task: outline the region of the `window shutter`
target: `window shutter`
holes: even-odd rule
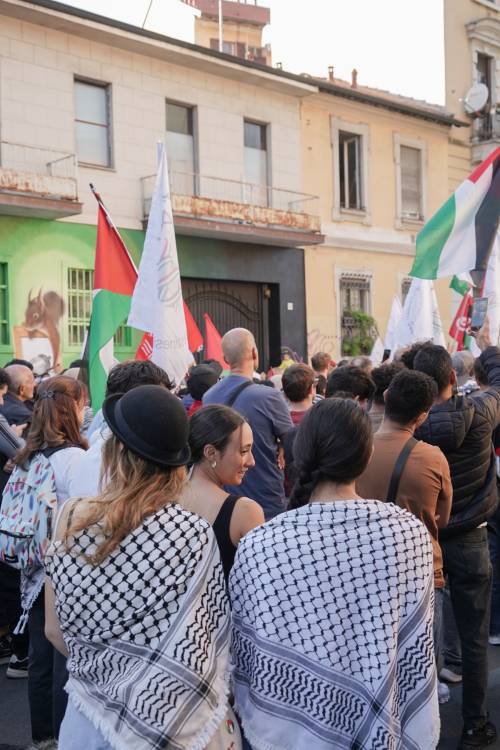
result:
[[[418,219],[422,218],[421,199],[421,153],[420,149],[405,146],[401,146],[400,151],[401,187],[401,199],[402,213],[403,217]]]

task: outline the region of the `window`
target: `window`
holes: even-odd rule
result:
[[[400,151],[401,189],[401,212],[402,218],[407,218],[411,220],[423,220],[422,201],[422,153],[420,149],[407,146],[401,144]]]
[[[478,52],[477,57],[477,82],[486,85],[490,94],[489,100],[491,100],[492,74],[492,66],[493,58],[487,55]]]
[[[8,264],[3,261],[0,265],[0,345],[10,345],[9,309],[8,286]]]
[[[407,228],[408,223],[416,223],[420,224],[425,221],[427,200],[426,185],[427,144],[423,139],[411,138],[395,133],[394,138],[395,182],[396,196],[396,210],[395,225],[397,229]]]
[[[370,181],[369,177],[370,129],[368,124],[351,122],[337,117],[331,117],[331,126],[332,158],[333,176],[333,196],[332,217],[334,221],[353,221],[368,225],[372,223],[370,207]]]
[[[93,270],[69,268],[68,271],[68,342],[69,346],[82,346],[84,341],[90,319],[92,305],[93,285]]]
[[[111,162],[110,116],[109,97],[109,86],[102,84],[96,84],[75,80],[75,101],[76,149],[79,162],[104,167],[111,167]]]
[[[347,132],[339,131],[339,170],[340,192],[340,204],[341,208],[360,210],[363,208],[362,197],[361,174],[361,164],[360,160],[361,148],[361,136]]]
[[[246,202],[256,205],[268,205],[268,170],[267,147],[267,125],[244,120],[244,155],[246,191]]]
[[[361,312],[369,314],[371,309],[370,290],[370,277],[363,275],[354,274],[352,275],[342,275],[340,279],[341,312],[343,317],[348,316],[350,312],[355,311]]]
[[[192,107],[174,103],[166,102],[166,142],[172,191],[178,194],[195,195],[195,152],[194,129],[194,111]]]
[[[74,347],[81,347],[84,343],[91,316],[93,292],[93,269],[69,268],[67,277],[68,319],[68,345]],[[117,347],[128,347],[132,345],[131,329],[123,324],[115,334],[114,342]]]
[[[359,316],[355,316],[354,313],[362,313],[368,317],[371,312],[371,278],[365,274],[349,273],[341,275],[339,282],[340,294],[341,334],[341,350],[343,355],[350,355],[363,353],[361,346],[364,326]]]
[[[245,43],[229,41],[223,40],[223,52],[230,55],[237,56],[244,59],[246,57],[247,47]],[[210,48],[219,51],[219,38],[210,38]]]
[[[491,112],[492,92],[492,75],[494,58],[478,52],[476,65],[477,69],[477,82],[485,85],[488,89],[488,99],[483,112],[476,122],[476,131],[480,140],[487,140],[491,138],[493,134],[493,120]]]

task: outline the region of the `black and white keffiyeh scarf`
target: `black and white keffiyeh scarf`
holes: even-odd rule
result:
[[[228,706],[229,611],[223,571],[214,534],[206,521],[174,504],[147,518],[99,567],[87,564],[80,554],[91,551],[96,539],[88,530],[79,534],[69,554],[59,544],[53,546],[46,559],[47,569],[55,590],[57,611],[68,650],[68,694],[75,705],[100,731],[113,748],[142,750],[203,750],[223,720]]]
[[[390,504],[365,500],[316,503],[282,515],[249,533],[240,543],[229,583],[233,612],[233,633],[234,687],[236,707],[253,750],[289,750],[293,748],[312,750],[434,750],[439,738],[439,717],[433,643],[433,569],[430,536],[422,523],[406,511]]]

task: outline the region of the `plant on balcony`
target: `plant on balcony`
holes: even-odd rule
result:
[[[355,356],[363,354],[370,354],[378,333],[375,319],[370,315],[361,311],[353,310],[344,312],[342,323],[342,354],[345,356]]]

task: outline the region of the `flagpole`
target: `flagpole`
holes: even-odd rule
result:
[[[223,23],[222,4],[222,0],[218,0],[218,9],[219,31],[219,51],[223,53]]]
[[[136,274],[137,274],[137,268],[125,244],[104,203],[99,192],[96,189],[93,183],[89,183],[90,188],[98,204],[102,209],[104,213],[106,220],[108,224],[115,232],[118,237],[123,248]]]

